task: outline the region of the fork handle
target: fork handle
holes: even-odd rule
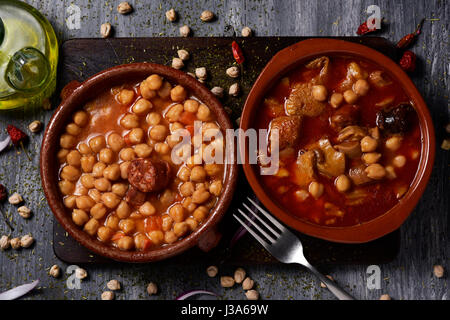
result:
[[[327,287],[339,300],[355,300],[355,298],[350,295],[341,288],[333,281],[326,277],[321,273],[313,266],[308,263],[302,263],[302,264],[318,277]]]

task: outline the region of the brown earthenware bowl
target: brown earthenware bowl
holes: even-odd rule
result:
[[[406,73],[393,61],[379,52],[362,45],[340,40],[322,38],[302,41],[278,52],[266,66],[254,84],[247,98],[241,118],[240,127],[244,130],[252,128],[255,115],[262,100],[272,86],[288,72],[294,69],[303,63],[321,55],[338,55],[353,56],[368,60],[380,66],[393,78],[399,82],[414,105],[418,115],[422,141],[421,157],[416,174],[409,189],[398,204],[377,218],[357,225],[346,227],[329,227],[317,225],[293,216],[273,201],[270,195],[265,192],[255,172],[256,166],[248,163],[248,157],[244,141],[240,141],[240,147],[241,159],[245,159],[243,167],[246,176],[252,188],[257,196],[267,208],[272,213],[290,227],[308,235],[335,242],[350,243],[363,243],[379,238],[399,228],[413,210],[424,191],[431,173],[434,160],[435,150],[434,130],[431,117],[424,101],[420,94]]]
[[[53,115],[46,129],[42,143],[40,160],[41,178],[44,191],[49,204],[56,218],[66,231],[76,240],[88,249],[95,253],[111,259],[127,262],[149,262],[169,258],[197,245],[202,250],[207,251],[217,245],[220,238],[216,226],[225,213],[231,201],[236,184],[237,176],[237,164],[226,164],[224,187],[220,197],[207,220],[195,231],[188,236],[172,244],[150,251],[122,251],[107,245],[91,237],[77,226],[71,219],[71,212],[63,205],[63,198],[58,188],[58,166],[57,153],[59,146],[59,139],[75,110],[80,108],[99,93],[116,85],[120,85],[127,81],[140,81],[155,73],[160,75],[171,82],[182,85],[207,105],[215,114],[222,129],[224,130],[233,128],[227,115],[222,106],[211,91],[192,77],[180,71],[166,66],[150,63],[135,63],[113,67],[103,71],[91,77],[82,83],[71,83],[63,89],[63,100]]]

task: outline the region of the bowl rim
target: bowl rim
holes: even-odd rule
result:
[[[95,95],[96,90],[107,90],[115,84],[123,83],[132,79],[143,79],[154,73],[161,75],[173,83],[180,84],[184,86],[211,109],[216,115],[221,128],[225,130],[233,127],[226,113],[221,104],[209,89],[192,77],[181,71],[163,65],[147,62],[140,62],[115,66],[101,71],[87,79],[76,87],[60,104],[53,114],[46,128],[42,142],[40,156],[40,168],[41,180],[45,196],[54,215],[63,228],[78,242],[89,250],[99,255],[116,261],[141,263],[162,260],[179,254],[199,244],[203,237],[211,231],[217,234],[216,225],[222,218],[230,205],[236,185],[238,170],[236,163],[226,163],[226,168],[222,193],[216,205],[211,209],[209,217],[199,228],[186,237],[172,244],[154,250],[144,251],[123,251],[105,244],[90,236],[74,223],[68,210],[63,204],[62,197],[55,181],[59,167],[56,157],[56,151],[59,146],[59,138],[62,132],[74,111],[81,107]]]
[[[301,41],[278,52],[268,63],[255,82],[246,100],[241,117],[240,128],[244,131],[251,127],[255,110],[269,88],[289,71],[294,69],[307,60],[323,55],[340,55],[355,56],[379,65],[392,77],[401,84],[403,89],[413,103],[418,115],[422,141],[421,150],[421,155],[416,174],[407,192],[395,206],[376,218],[357,225],[345,227],[329,227],[317,225],[293,216],[277,205],[265,191],[254,171],[254,165],[249,164],[244,140],[240,140],[240,155],[243,160],[243,169],[249,183],[256,195],[271,213],[289,226],[305,234],[333,242],[348,243],[362,243],[374,240],[398,229],[414,209],[425,189],[431,173],[434,161],[435,151],[434,129],[431,117],[425,102],[417,89],[407,74],[391,59],[379,52],[363,45],[342,40],[323,38],[314,38]]]

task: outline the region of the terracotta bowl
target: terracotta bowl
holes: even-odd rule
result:
[[[275,84],[288,72],[294,69],[303,63],[321,55],[343,55],[359,57],[372,62],[382,67],[391,77],[399,82],[414,105],[418,115],[422,141],[421,157],[416,174],[409,189],[397,205],[377,218],[354,226],[344,227],[329,227],[317,225],[295,217],[287,212],[271,199],[270,195],[266,193],[255,173],[256,165],[252,165],[245,161],[243,167],[246,176],[254,192],[271,213],[289,226],[307,235],[335,242],[348,243],[363,243],[379,238],[399,228],[413,210],[424,191],[431,173],[434,160],[435,150],[434,129],[428,109],[422,97],[406,73],[393,61],[379,52],[362,45],[340,40],[328,39],[310,39],[298,43],[282,50],[275,55],[260,74],[247,98],[241,118],[240,127],[244,130],[251,128],[259,105],[271,86]],[[241,158],[248,160],[248,156],[245,151],[245,143],[241,140],[240,147]]]
[[[237,164],[227,164],[223,191],[208,219],[194,232],[173,244],[149,251],[122,251],[107,245],[90,236],[72,222],[70,210],[64,207],[62,196],[58,188],[58,168],[57,151],[59,147],[59,137],[63,132],[74,111],[80,108],[88,101],[96,97],[98,93],[127,81],[139,81],[154,73],[158,74],[173,83],[180,84],[210,107],[217,117],[220,126],[224,129],[233,128],[227,115],[222,106],[209,89],[190,76],[182,72],[166,66],[150,63],[136,63],[113,67],[103,71],[91,77],[82,83],[70,83],[63,91],[64,98],[52,117],[46,129],[42,144],[40,161],[42,185],[50,207],[56,218],[66,231],[77,241],[91,251],[95,253],[111,259],[127,262],[147,262],[165,259],[178,254],[196,245],[206,252],[216,245],[221,237],[216,228],[216,226],[225,213],[230,203],[236,185],[237,175]]]

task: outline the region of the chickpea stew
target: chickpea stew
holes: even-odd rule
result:
[[[270,142],[272,131],[278,128],[279,138],[279,169],[275,175],[258,175],[264,189],[283,208],[295,217],[320,225],[332,227],[352,226],[371,220],[381,215],[397,204],[410,186],[416,173],[421,154],[421,135],[417,115],[402,87],[379,66],[365,60],[348,56],[323,56],[312,60],[292,71],[276,83],[266,96],[256,117],[255,127],[259,129],[269,129],[268,138]]]
[[[216,118],[210,109],[180,85],[173,84],[155,73],[140,82],[123,84],[101,93],[73,114],[72,121],[66,127],[66,132],[60,136],[60,148],[57,156],[60,164],[59,177],[59,189],[63,196],[65,206],[70,210],[73,222],[90,235],[102,242],[122,250],[150,250],[173,243],[195,231],[207,218],[221,195],[225,169],[223,164],[210,163],[190,145],[189,154],[183,152],[180,156],[181,162],[173,161],[172,152],[183,138],[193,139],[194,121],[201,121],[201,130],[221,130]],[[200,145],[202,150],[212,143],[224,148],[223,140],[213,139]],[[181,135],[174,134],[184,128]]]

